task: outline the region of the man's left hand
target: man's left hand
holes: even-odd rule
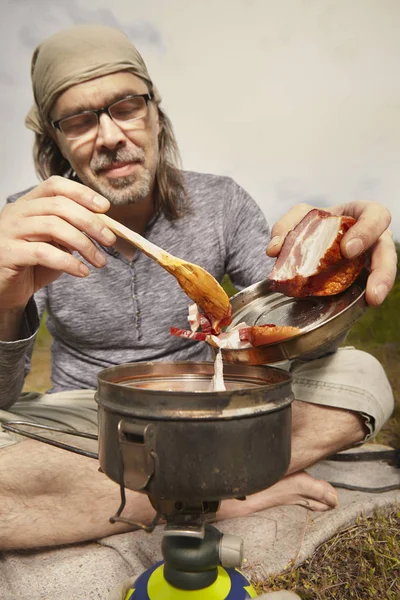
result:
[[[325,209],[332,214],[339,216],[344,215],[351,216],[356,219],[356,223],[346,232],[341,242],[341,252],[347,258],[353,258],[369,249],[371,250],[370,273],[367,281],[366,294],[366,299],[369,305],[378,306],[383,302],[393,286],[395,280],[397,267],[397,255],[391,232],[388,228],[391,221],[391,215],[388,209],[380,204],[367,201],[356,201],[345,204],[338,205]],[[267,250],[267,254],[272,257],[276,257],[279,253],[287,233],[294,228],[307,213],[315,207],[304,203],[295,206],[274,225],[271,234],[272,238]]]

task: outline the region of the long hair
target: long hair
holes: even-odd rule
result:
[[[161,211],[168,220],[174,220],[183,216],[189,211],[189,200],[186,193],[181,165],[180,155],[171,121],[156,101],[160,127],[160,132],[158,137],[159,151],[159,158],[155,178],[154,198],[156,211]],[[33,151],[34,162],[36,171],[39,177],[44,180],[53,175],[58,175],[68,177],[72,172],[71,165],[63,156],[56,142],[48,133],[43,134],[35,133],[35,141]]]

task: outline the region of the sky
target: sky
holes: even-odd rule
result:
[[[400,241],[400,170],[397,165],[400,154],[400,80],[399,75],[400,39],[400,2],[396,0],[197,0],[112,0],[91,0],[90,4],[80,0],[2,0],[2,17],[0,25],[0,130],[2,142],[0,149],[0,208],[8,195],[22,190],[38,182],[31,162],[33,134],[24,127],[24,119],[32,101],[30,82],[30,60],[34,48],[43,39],[58,30],[76,23],[102,23],[118,27],[126,32],[144,57],[153,80],[161,92],[164,108],[172,119],[186,169],[231,176],[255,198],[271,224],[299,201],[322,207],[357,199],[377,201],[389,207],[393,215],[392,230]]]

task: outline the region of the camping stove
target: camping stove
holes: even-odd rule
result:
[[[192,594],[193,599],[239,600],[255,596],[254,590],[238,570],[243,560],[243,541],[235,536],[223,535],[212,524],[222,499],[235,498],[241,500],[272,485],[284,476],[289,464],[291,432],[291,376],[286,371],[268,366],[224,365],[225,391],[208,391],[215,368],[211,362],[176,363],[149,363],[127,364],[103,370],[98,377],[98,389],[95,397],[98,407],[100,469],[120,486],[121,504],[111,522],[121,521],[151,532],[161,519],[165,522],[162,546],[163,561],[141,575],[126,596],[126,600],[187,598]],[[125,488],[146,494],[157,513],[151,526],[136,522],[124,517]],[[67,449],[97,458],[97,456],[72,446]],[[29,433],[29,437],[49,442],[46,438]]]
[[[290,460],[291,414],[291,378],[289,374],[276,368],[227,365],[224,369],[226,392],[208,392],[214,368],[212,363],[157,363],[153,364],[122,365],[99,373],[96,400],[99,406],[99,458],[101,470],[121,486],[121,505],[112,521],[121,520],[151,531],[160,518],[166,521],[162,545],[163,562],[141,575],[128,594],[128,599],[175,598],[178,590],[185,590],[185,598],[191,591],[195,597],[222,598],[248,598],[254,595],[251,586],[236,568],[241,566],[243,558],[243,543],[240,537],[223,535],[208,522],[214,519],[221,500],[225,498],[244,499],[248,495],[269,487],[285,474]],[[125,487],[147,494],[156,512],[156,517],[150,528],[122,517],[125,501]]]

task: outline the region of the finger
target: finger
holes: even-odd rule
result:
[[[345,233],[341,242],[341,251],[346,258],[353,258],[370,248],[377,242],[380,237],[387,229],[391,221],[391,215],[388,209],[380,204],[369,202],[357,202],[348,204],[345,210],[347,215],[352,216],[357,219],[356,223]]]
[[[396,278],[397,268],[397,253],[390,232],[386,231],[379,239],[374,246],[371,256],[370,274],[368,278],[366,290],[366,300],[369,305],[374,306],[380,305],[388,295],[393,285]]]
[[[55,271],[67,273],[74,276],[81,277],[86,277],[90,272],[89,267],[74,256],[57,248],[53,245],[42,242],[31,242],[20,241],[12,243],[12,264],[8,265],[8,268],[30,267],[41,266]]]
[[[18,215],[11,215],[12,206],[10,206],[9,213],[9,221],[13,223],[16,230],[19,231],[20,225],[23,219],[28,217],[49,216],[54,216],[59,217],[79,230],[84,232],[101,244],[108,246],[114,244],[116,240],[116,236],[104,223],[96,214],[67,197],[61,196],[55,196],[53,197],[39,198],[31,202],[26,201],[19,204],[16,201],[14,210],[17,211]]]
[[[68,251],[77,251],[89,262],[96,267],[101,267],[105,265],[106,259],[104,255],[95,245],[90,238],[74,227],[59,217],[53,216],[41,216],[39,217],[31,217],[20,220],[20,225],[18,231],[18,238],[30,242],[54,242],[59,247],[61,246]]]
[[[338,216],[345,215],[353,217],[357,220],[365,210],[368,206],[373,204],[378,207],[382,207],[382,205],[366,200],[358,200],[336,205],[327,208],[326,210],[332,214]]]
[[[274,257],[278,255],[280,251],[286,236],[302,219],[308,212],[314,208],[310,205],[303,203],[297,205],[288,211],[273,227],[271,231],[271,240],[267,247],[266,251],[269,256]]]
[[[63,196],[70,198],[75,202],[94,212],[106,212],[110,207],[110,203],[107,199],[83,184],[71,180],[60,176],[52,176],[38,185],[38,186],[17,200],[16,202],[27,201],[44,197]]]

